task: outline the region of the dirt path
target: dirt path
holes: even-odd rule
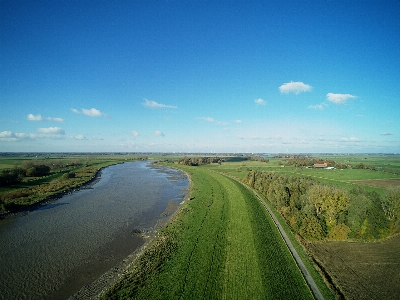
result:
[[[312,292],[315,298],[315,299],[322,300],[324,299],[319,289],[314,280],[308,271],[289,238],[273,212],[263,199],[259,194],[259,193],[247,185],[236,178],[223,173],[220,173],[223,175],[233,179],[244,186],[255,194],[260,201],[267,210],[274,221],[280,233],[296,262],[303,275],[304,278]]]

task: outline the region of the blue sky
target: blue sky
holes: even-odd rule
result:
[[[168,152],[356,153],[378,152],[400,153],[400,1],[112,1],[12,1],[0,0],[0,152],[52,151],[59,152],[81,151]]]

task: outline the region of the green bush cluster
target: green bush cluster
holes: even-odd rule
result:
[[[221,158],[215,157],[187,157],[185,156],[177,161],[178,163],[179,164],[192,166],[196,166],[201,165],[215,163],[220,163],[222,162]]]
[[[45,176],[49,174],[51,169],[49,166],[40,164],[41,165],[30,165],[26,168],[20,167],[16,167],[12,169],[6,169],[1,171],[0,178],[0,187],[6,186],[10,186],[21,182],[24,177],[34,177]]]
[[[285,219],[294,232],[309,240],[315,240],[330,239],[335,240],[358,239],[367,240],[383,238],[400,231],[400,190],[389,191],[386,195],[380,195],[375,192],[370,192],[360,187],[349,190],[332,185],[324,184],[308,177],[296,177],[278,174],[272,172],[250,171],[244,181],[264,195],[274,207]]]
[[[62,177],[63,179],[67,179],[74,178],[76,177],[76,173],[74,172],[67,172],[69,173],[64,173]]]

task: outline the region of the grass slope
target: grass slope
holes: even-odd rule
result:
[[[281,299],[309,299],[313,298],[293,259],[271,219],[256,197],[242,185],[231,179],[202,167],[182,167],[181,168],[191,175],[192,183],[191,200],[184,203],[174,221],[160,233],[160,237],[145,252],[136,262],[130,271],[114,288],[104,295],[104,299]]]

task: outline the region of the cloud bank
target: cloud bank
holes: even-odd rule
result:
[[[288,83],[285,83],[279,87],[280,92],[283,94],[293,93],[298,94],[302,92],[307,92],[312,90],[312,86],[309,85],[302,82],[294,82],[292,81]]]
[[[145,98],[145,102],[142,104],[146,107],[153,108],[174,108],[174,109],[178,107],[176,106],[172,106],[159,103],[155,101],[149,100]]]
[[[327,100],[336,104],[342,104],[346,102],[348,102],[346,101],[353,98],[357,98],[358,97],[350,94],[342,94],[328,93],[326,96]]]
[[[31,134],[21,133],[14,133],[10,131],[2,131],[4,132],[0,132],[0,141],[5,142],[10,142],[19,141],[26,138],[32,138],[32,136]]]
[[[65,133],[65,131],[59,127],[50,127],[46,128],[39,128],[37,129],[39,133],[48,134],[53,134],[64,135]]]

